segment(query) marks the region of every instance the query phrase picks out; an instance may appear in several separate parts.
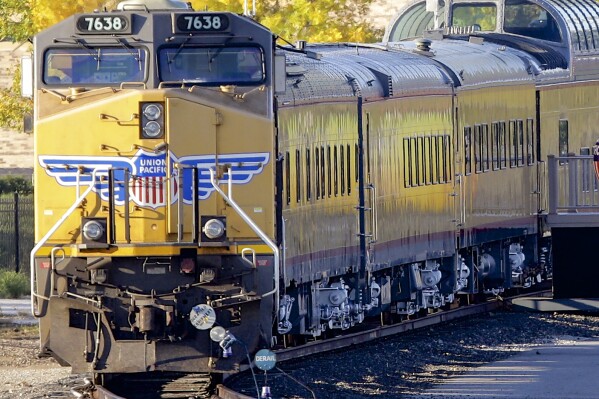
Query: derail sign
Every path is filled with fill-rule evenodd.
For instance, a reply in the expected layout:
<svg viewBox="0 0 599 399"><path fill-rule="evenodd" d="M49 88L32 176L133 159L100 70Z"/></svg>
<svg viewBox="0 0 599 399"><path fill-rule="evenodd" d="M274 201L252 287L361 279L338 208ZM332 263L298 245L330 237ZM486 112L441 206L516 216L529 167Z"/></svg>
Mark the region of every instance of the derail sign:
<svg viewBox="0 0 599 399"><path fill-rule="evenodd" d="M262 349L257 352L254 359L255 366L264 371L268 371L275 367L276 363L276 354L271 351L266 349Z"/></svg>

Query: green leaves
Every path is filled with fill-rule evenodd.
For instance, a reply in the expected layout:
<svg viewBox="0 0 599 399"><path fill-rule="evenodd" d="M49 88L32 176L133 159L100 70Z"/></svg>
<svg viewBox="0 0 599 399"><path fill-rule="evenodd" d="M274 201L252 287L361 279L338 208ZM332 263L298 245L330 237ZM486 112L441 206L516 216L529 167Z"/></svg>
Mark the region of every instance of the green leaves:
<svg viewBox="0 0 599 399"><path fill-rule="evenodd" d="M25 295L30 293L30 288L28 278L29 277L23 274L10 271L0 271L0 298L19 298Z"/></svg>
<svg viewBox="0 0 599 399"><path fill-rule="evenodd" d="M270 0L257 1L256 20L271 29L275 34L289 42L304 40L311 42L335 42L339 41L358 42L370 42L379 40L383 32L374 28L367 20L368 10L374 0L296 0L292 1ZM44 0L0 0L0 38L17 42L25 42L38 32L76 13L87 12L103 8L114 9L119 0L74 0L66 1ZM24 114L32 110L32 100L20 98L20 71L16 69L12 88L0 89L0 127L20 130L22 127ZM244 0L192 0L193 9L199 10L243 12ZM253 1L246 0L250 8Z"/></svg>
<svg viewBox="0 0 599 399"><path fill-rule="evenodd" d="M16 192L21 194L28 195L33 194L33 188L31 180L32 179L19 176L13 176L9 175L0 178L0 197L6 194L12 194Z"/></svg>
<svg viewBox="0 0 599 399"><path fill-rule="evenodd" d="M3 89L0 89L0 127L19 131L23 130L23 119L25 114L32 112L33 103L31 99L23 98L20 92L21 73L20 72L20 63L14 69L13 81L11 87Z"/></svg>
<svg viewBox="0 0 599 399"><path fill-rule="evenodd" d="M290 42L305 40L309 42L335 42L339 41L360 42L370 42L380 40L383 32L374 28L367 20L368 9L374 0L295 0L291 2L285 2L278 0L263 0L257 3L257 10L256 20L270 29L277 35ZM222 11L227 10L239 13L243 12L243 1L237 0L193 0L192 5L198 10ZM253 1L248 0L250 8Z"/></svg>
<svg viewBox="0 0 599 399"><path fill-rule="evenodd" d="M0 37L3 40L11 40L15 42L23 42L32 36L34 32L31 4L22 0L0 0Z"/></svg>

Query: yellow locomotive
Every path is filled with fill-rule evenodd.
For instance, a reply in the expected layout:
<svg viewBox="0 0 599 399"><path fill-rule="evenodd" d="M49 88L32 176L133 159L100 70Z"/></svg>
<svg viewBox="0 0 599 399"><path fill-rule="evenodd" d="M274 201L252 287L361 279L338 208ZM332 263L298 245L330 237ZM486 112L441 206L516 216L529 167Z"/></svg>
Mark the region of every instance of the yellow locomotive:
<svg viewBox="0 0 599 399"><path fill-rule="evenodd" d="M594 141L599 132L595 38L599 33L590 22L583 33L573 17L587 21L599 18L598 4L548 0L454 1L429 12L422 1L412 3L395 19L382 44L337 43L278 46L274 34L246 16L222 12L196 12L176 0L152 1L126 0L114 11L75 15L34 37L36 246L32 252L32 312L40 319L41 347L75 370L103 374L159 371L233 373L250 352L288 343L287 337L320 337L326 332L347 330L374 315L386 322L450 306L474 294L497 294L511 287L529 287L552 274L547 259L549 235L544 216L547 154L564 154Z"/></svg>
<svg viewBox="0 0 599 399"><path fill-rule="evenodd" d="M33 313L40 318L42 346L74 369L103 373L161 370L186 371L232 371L246 355L240 350L223 359L223 348L208 338L212 326L223 326L251 349L270 344L273 302L278 296L278 246L275 241L275 135L273 106L273 35L249 18L228 13L195 13L181 2L157 3L161 11L133 2L123 2L119 11L76 15L34 38L35 68L36 246L32 254Z"/></svg>

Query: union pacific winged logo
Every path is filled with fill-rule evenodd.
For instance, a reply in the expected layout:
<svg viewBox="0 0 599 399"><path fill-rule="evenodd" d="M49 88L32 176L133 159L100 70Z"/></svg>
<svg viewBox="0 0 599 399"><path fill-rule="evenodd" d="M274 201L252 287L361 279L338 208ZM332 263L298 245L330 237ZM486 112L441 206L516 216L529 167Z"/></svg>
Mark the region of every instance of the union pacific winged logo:
<svg viewBox="0 0 599 399"><path fill-rule="evenodd" d="M180 196L185 204L191 204L193 195L192 182L192 168L198 168L198 196L200 200L208 198L214 189L210 181L210 168L214 169L217 163L216 155L191 155L178 158L169 152L168 162L181 164L182 168L171 168L173 176L167 176L167 158L166 153L157 154L141 149L130 158L126 157L82 156L47 155L39 156L39 162L42 168L62 186L87 186L92 183L92 172L96 171L96 182L93 189L105 201L109 201L109 170L113 171L114 177L113 194L117 205L124 205L128 187L129 199L139 206L157 208L178 201ZM260 174L270 158L270 153L241 153L237 154L218 154L218 164L230 166L232 184L247 184L256 175ZM229 177L226 172L221 181L228 181ZM124 182L126 174L129 176L128 183ZM167 198L169 191L171 198Z"/></svg>

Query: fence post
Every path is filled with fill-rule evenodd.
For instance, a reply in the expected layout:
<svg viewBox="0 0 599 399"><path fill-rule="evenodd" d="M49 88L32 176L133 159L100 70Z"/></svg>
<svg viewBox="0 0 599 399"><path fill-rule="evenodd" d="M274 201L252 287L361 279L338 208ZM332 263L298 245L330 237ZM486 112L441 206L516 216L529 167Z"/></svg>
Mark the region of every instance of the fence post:
<svg viewBox="0 0 599 399"><path fill-rule="evenodd" d="M547 161L548 169L548 194L549 214L556 214L558 202L558 186L557 165L557 161L555 155L548 155L548 163Z"/></svg>
<svg viewBox="0 0 599 399"><path fill-rule="evenodd" d="M15 243L15 273L19 273L20 268L19 237L19 197L18 192L14 192L14 221Z"/></svg>

